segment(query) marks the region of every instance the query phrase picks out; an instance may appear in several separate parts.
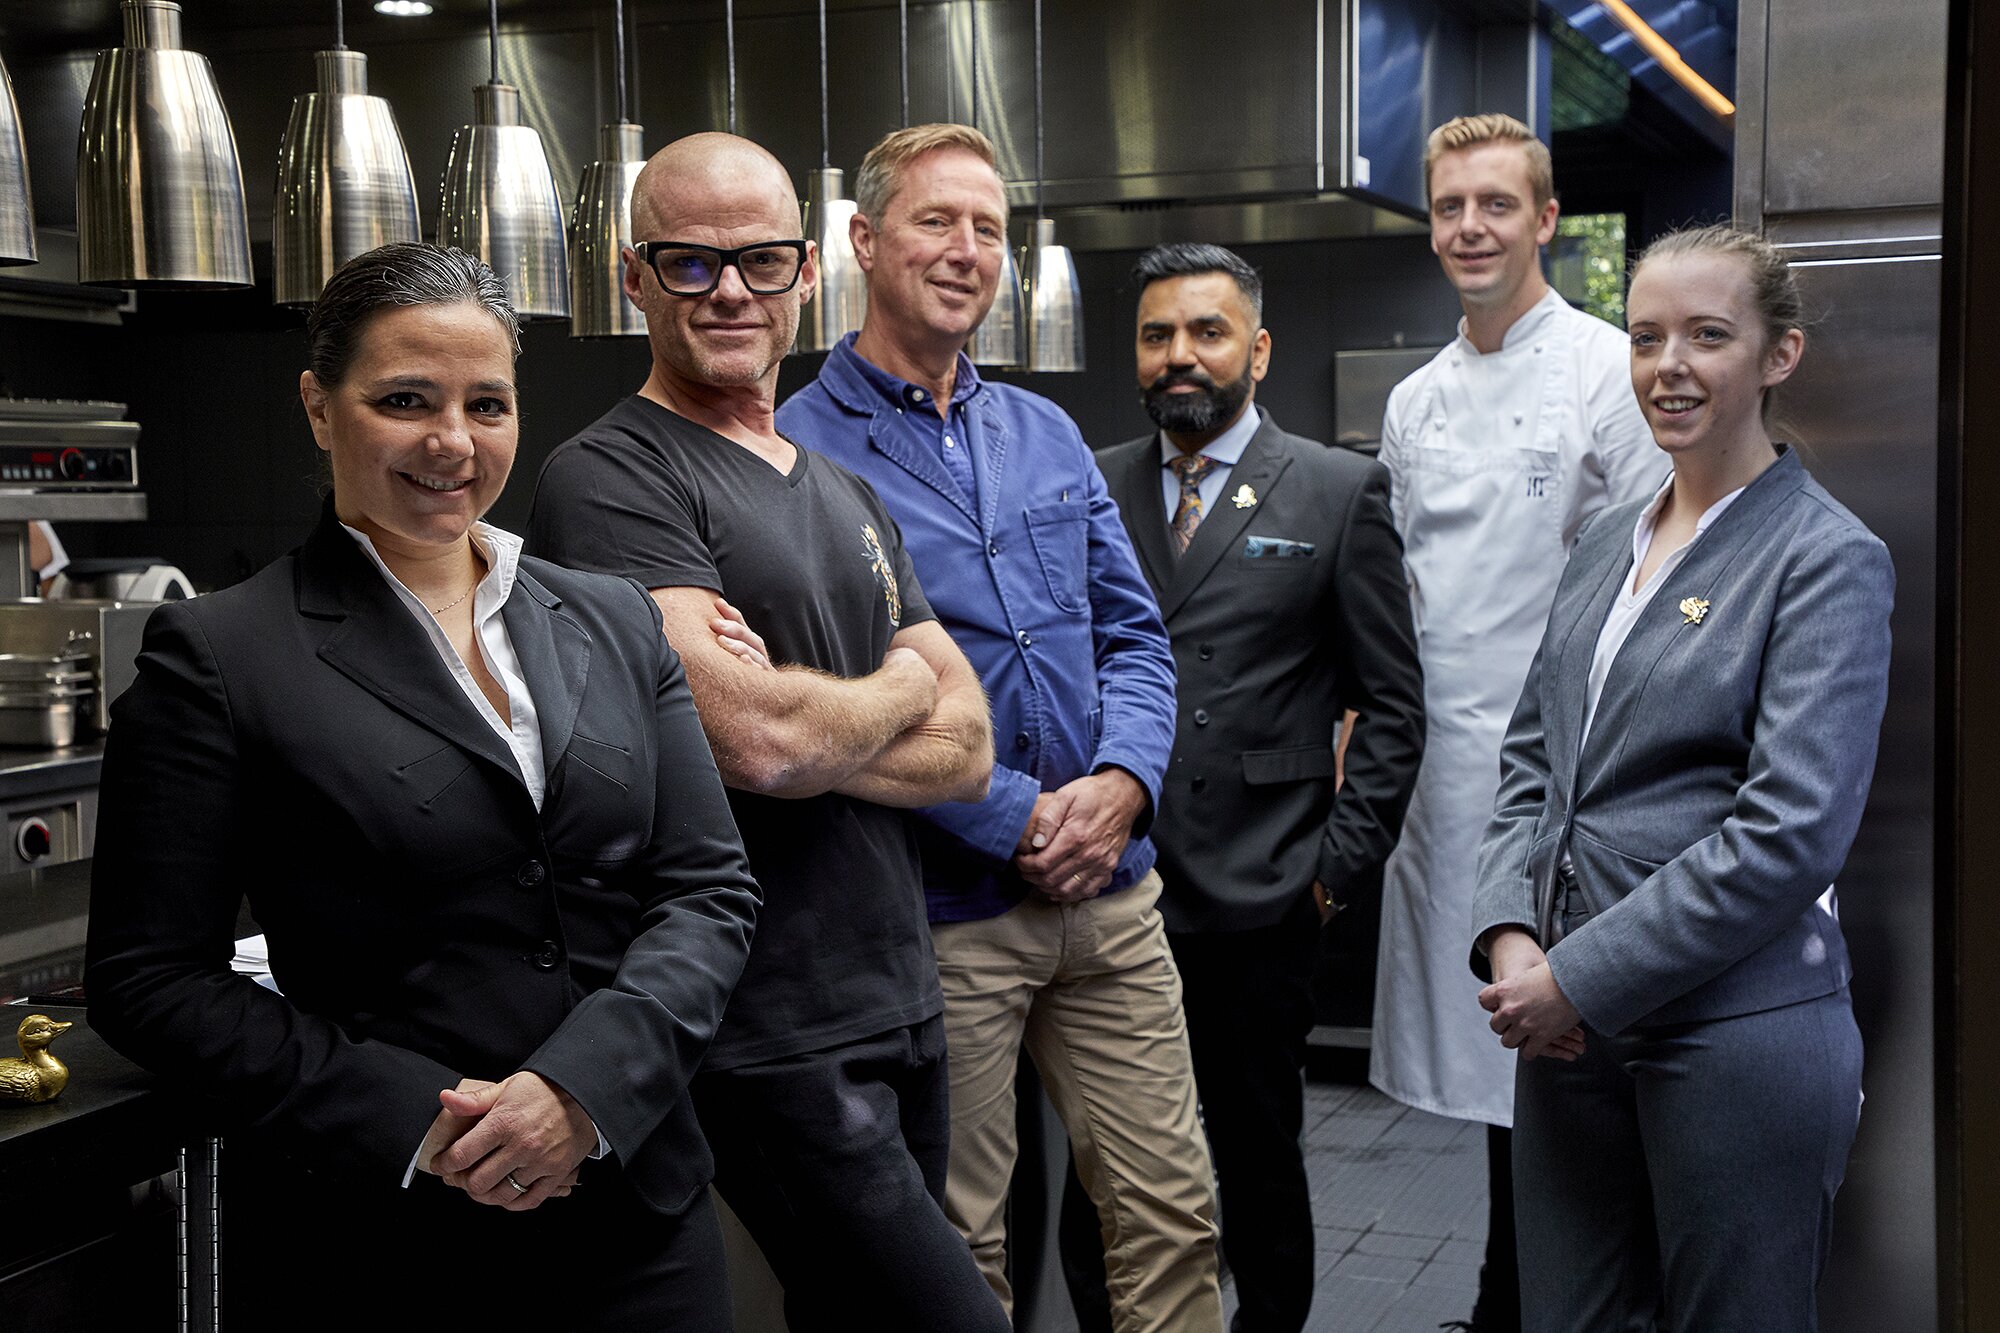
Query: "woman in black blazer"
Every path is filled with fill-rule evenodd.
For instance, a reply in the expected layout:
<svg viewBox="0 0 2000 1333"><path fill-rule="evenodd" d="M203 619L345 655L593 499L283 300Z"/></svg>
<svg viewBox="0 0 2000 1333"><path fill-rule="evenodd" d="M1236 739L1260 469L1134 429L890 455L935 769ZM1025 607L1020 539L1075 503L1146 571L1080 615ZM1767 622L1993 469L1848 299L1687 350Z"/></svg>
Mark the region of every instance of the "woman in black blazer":
<svg viewBox="0 0 2000 1333"><path fill-rule="evenodd" d="M1481 850L1474 965L1492 970L1481 998L1503 1043L1523 1055L1515 1096L1514 1173L1524 1326L1545 1333L1672 1329L1805 1333L1816 1327L1815 1285L1828 1255L1832 1210L1860 1113L1861 1045L1847 989L1851 973L1832 890L1864 810L1886 696L1893 569L1884 545L1807 475L1794 449L1773 442L1762 419L1766 392L1793 374L1803 352L1798 293L1782 256L1760 237L1719 226L1662 238L1640 260L1628 296L1634 389L1673 474L1653 500L1607 510L1579 535L1503 751L1501 792Z"/></svg>
<svg viewBox="0 0 2000 1333"><path fill-rule="evenodd" d="M236 1322L253 1327L338 1326L496 1313L548 1327L727 1329L719 1231L705 1189L711 1164L684 1092L747 956L758 896L685 683L650 598L634 584L521 558L519 539L477 521L503 487L516 450L515 317L492 271L463 253L407 243L370 251L336 273L312 315L301 397L334 479L328 507L303 547L235 588L159 609L149 623L137 681L117 703L104 765L87 976L93 1024L117 1047L205 1106L229 1129L222 1166L224 1300ZM231 974L232 930L244 898L267 935L278 994Z"/></svg>

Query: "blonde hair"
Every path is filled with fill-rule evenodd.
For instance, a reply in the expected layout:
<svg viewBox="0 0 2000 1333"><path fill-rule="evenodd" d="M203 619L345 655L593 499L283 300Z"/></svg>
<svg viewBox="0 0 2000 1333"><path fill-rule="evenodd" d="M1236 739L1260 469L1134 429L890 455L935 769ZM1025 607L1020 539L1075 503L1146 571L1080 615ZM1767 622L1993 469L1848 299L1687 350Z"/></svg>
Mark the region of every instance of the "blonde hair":
<svg viewBox="0 0 2000 1333"><path fill-rule="evenodd" d="M1549 149L1526 124L1511 116L1499 113L1485 113L1455 118L1438 127L1428 137L1424 160L1424 180L1427 203L1430 197L1431 178L1434 165L1444 153L1469 149L1490 143L1519 143L1526 161L1534 204L1538 210L1554 197L1553 165Z"/></svg>
<svg viewBox="0 0 2000 1333"><path fill-rule="evenodd" d="M875 227L881 227L884 210L900 188L902 171L906 166L929 152L949 148L966 150L997 171L997 157L991 140L977 128L955 123L934 123L901 128L885 136L867 153L856 176L855 191L857 210Z"/></svg>
<svg viewBox="0 0 2000 1333"><path fill-rule="evenodd" d="M1741 260L1750 282L1752 302L1762 322L1765 347L1770 348L1792 328L1804 329L1806 324L1802 299L1790 265L1778 248L1761 235L1723 224L1674 231L1655 240L1644 250L1632 269L1633 278L1651 260L1677 257L1715 255Z"/></svg>

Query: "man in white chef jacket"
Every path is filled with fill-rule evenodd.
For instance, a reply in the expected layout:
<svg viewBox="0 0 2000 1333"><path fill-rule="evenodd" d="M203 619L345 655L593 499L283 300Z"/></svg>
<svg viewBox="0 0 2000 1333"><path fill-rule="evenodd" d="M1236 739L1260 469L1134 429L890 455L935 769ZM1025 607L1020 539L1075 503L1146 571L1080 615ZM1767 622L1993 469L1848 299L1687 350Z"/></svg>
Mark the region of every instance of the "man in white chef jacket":
<svg viewBox="0 0 2000 1333"><path fill-rule="evenodd" d="M1469 1325L1477 1333L1519 1333L1509 1160L1516 1054L1493 1041L1466 958L1477 845L1494 808L1502 738L1543 631L1561 569L1581 524L1598 509L1653 493L1669 469L1635 404L1625 332L1571 308L1543 277L1539 251L1553 236L1558 215L1549 151L1524 124L1506 115L1455 118L1431 134L1425 161L1433 248L1465 312L1455 341L1392 392L1379 455L1392 474L1392 513L1402 539L1425 685L1429 738L1401 841L1386 868L1369 1078L1385 1094L1431 1113L1488 1124L1493 1204L1480 1298Z"/></svg>

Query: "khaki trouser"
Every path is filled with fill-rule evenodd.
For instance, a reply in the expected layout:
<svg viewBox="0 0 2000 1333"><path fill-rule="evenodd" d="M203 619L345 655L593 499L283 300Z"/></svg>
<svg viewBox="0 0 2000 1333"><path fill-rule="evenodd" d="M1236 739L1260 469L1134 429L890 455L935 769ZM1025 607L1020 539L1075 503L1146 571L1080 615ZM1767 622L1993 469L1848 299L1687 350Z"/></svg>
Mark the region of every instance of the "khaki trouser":
<svg viewBox="0 0 2000 1333"><path fill-rule="evenodd" d="M1005 1206L1016 1157L1015 1072L1022 1039L1069 1134L1080 1179L1097 1207L1104 1238L1108 1292L1118 1333L1196 1333L1223 1328L1217 1273L1213 1172L1201 1129L1177 974L1156 906L1162 883L1154 872L1125 891L1065 906L1032 897L1003 915L983 921L933 924L932 931L946 1003L952 1134L945 1211L966 1238L984 1276L1012 1312L1011 1292L1005 1277Z"/></svg>

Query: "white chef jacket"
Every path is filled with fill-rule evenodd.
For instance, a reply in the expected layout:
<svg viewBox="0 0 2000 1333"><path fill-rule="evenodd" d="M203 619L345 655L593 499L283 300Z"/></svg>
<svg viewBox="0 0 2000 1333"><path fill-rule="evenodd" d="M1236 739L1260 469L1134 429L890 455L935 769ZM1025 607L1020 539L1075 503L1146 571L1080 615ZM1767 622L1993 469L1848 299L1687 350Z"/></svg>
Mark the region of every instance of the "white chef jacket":
<svg viewBox="0 0 2000 1333"><path fill-rule="evenodd" d="M1395 1099L1435 1114L1511 1126L1515 1053L1500 1046L1476 1000L1480 985L1467 966L1477 849L1497 797L1500 746L1541 636L1568 551L1584 520L1604 506L1647 497L1666 479L1671 465L1654 443L1631 388L1627 335L1568 305L1553 289L1507 331L1500 350L1482 355L1464 333L1391 393L1379 457L1391 472L1393 516L1402 539L1426 693L1426 748L1402 838L1386 867L1370 1068L1371 1083Z"/></svg>

